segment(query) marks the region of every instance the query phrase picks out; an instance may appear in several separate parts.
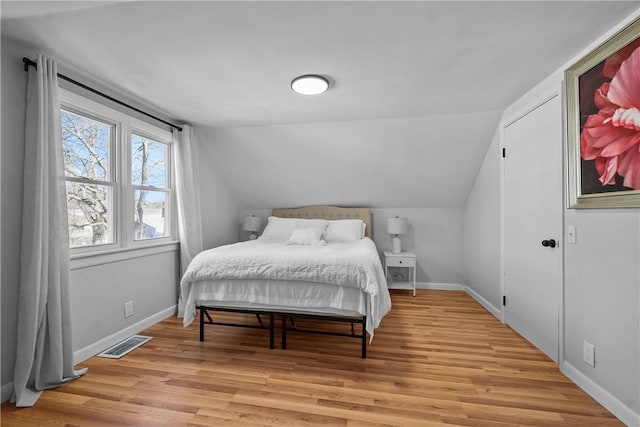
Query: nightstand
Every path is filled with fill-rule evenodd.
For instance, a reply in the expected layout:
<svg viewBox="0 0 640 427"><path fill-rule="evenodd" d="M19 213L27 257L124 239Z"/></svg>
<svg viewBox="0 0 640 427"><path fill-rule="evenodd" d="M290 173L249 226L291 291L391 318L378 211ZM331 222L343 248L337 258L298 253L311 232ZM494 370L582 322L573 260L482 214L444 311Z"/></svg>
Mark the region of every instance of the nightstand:
<svg viewBox="0 0 640 427"><path fill-rule="evenodd" d="M412 283L413 295L415 298L416 292L416 255L410 252L394 253L390 251L383 251L384 256L383 263L386 279L389 284L389 274L388 267L404 267L412 269Z"/></svg>

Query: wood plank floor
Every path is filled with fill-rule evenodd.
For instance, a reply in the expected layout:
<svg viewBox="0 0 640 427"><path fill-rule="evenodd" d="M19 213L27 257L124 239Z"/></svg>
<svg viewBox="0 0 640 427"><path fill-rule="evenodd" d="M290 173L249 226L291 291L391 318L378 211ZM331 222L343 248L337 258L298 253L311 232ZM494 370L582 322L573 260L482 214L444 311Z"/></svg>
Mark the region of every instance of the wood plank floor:
<svg viewBox="0 0 640 427"><path fill-rule="evenodd" d="M93 357L77 367L89 367L89 374L58 389L46 391L34 407L17 409L10 402L1 405L2 426L315 426L411 426L434 425L467 426L621 426L621 422L561 374L554 363L508 327L502 324L463 292L420 290L414 299L408 291L392 291L393 309L384 319L364 360L360 358L359 339L291 333L288 337L288 350L268 350L268 331L220 326L207 326L204 343L199 343L197 322L185 329L177 318L170 318L142 332L155 338L119 360ZM223 314L223 318L253 320L251 315ZM338 324L334 328L349 328Z"/></svg>

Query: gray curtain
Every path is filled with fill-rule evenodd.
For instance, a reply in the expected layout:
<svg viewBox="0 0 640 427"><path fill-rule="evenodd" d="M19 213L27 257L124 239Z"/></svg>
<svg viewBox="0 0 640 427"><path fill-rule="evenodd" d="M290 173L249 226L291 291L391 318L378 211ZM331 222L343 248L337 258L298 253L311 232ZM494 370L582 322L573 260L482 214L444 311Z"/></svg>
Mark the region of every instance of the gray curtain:
<svg viewBox="0 0 640 427"><path fill-rule="evenodd" d="M200 195L198 162L197 139L195 129L188 125L183 125L183 130L179 133L175 128L173 131L174 163L178 220L178 224L181 258L181 273L183 274L193 258L203 250L200 201Z"/></svg>
<svg viewBox="0 0 640 427"><path fill-rule="evenodd" d="M197 140L195 129L188 125L184 125L181 133L173 129L174 165L176 188L177 213L181 260L181 276L185 272L192 259L203 250L200 197L197 145ZM178 288L178 317L184 317L185 302L182 300L181 293Z"/></svg>
<svg viewBox="0 0 640 427"><path fill-rule="evenodd" d="M43 390L59 386L87 371L74 371L71 338L69 283L69 253L63 158L60 123L60 109L58 93L57 66L55 62L40 55L37 61L37 69L29 68L25 141L22 232L20 260L20 278L18 312L16 360L14 371L14 392L12 399L18 407L31 406L36 402Z"/></svg>

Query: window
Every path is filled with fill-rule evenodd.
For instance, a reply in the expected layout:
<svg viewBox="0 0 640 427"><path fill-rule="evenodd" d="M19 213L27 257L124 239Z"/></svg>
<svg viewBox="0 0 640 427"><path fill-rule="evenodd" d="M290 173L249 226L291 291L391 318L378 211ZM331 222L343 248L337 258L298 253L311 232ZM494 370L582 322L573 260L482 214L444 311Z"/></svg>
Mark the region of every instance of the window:
<svg viewBox="0 0 640 427"><path fill-rule="evenodd" d="M169 191L167 184L168 145L133 133L131 139L131 183L134 189L135 213L135 229L134 236L136 240L141 240L166 236L165 215Z"/></svg>
<svg viewBox="0 0 640 427"><path fill-rule="evenodd" d="M61 113L61 123L67 200L69 235L69 240L71 248L113 243L113 196L115 184L112 162L114 126L62 108Z"/></svg>
<svg viewBox="0 0 640 427"><path fill-rule="evenodd" d="M61 89L61 129L63 146L69 233L69 243L73 254L99 252L111 249L125 249L155 242L171 241L173 200L171 168L171 133L67 91Z"/></svg>

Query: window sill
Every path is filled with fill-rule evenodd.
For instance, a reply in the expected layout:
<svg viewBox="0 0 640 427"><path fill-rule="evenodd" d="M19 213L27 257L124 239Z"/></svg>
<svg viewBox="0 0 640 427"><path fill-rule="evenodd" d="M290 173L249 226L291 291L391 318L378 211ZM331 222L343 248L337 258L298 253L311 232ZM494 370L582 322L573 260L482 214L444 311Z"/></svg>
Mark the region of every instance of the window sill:
<svg viewBox="0 0 640 427"><path fill-rule="evenodd" d="M70 260L70 270L75 270L100 265L112 263L169 252L179 251L179 242L174 240L148 244L125 248L120 248L88 253L83 253L71 255Z"/></svg>

